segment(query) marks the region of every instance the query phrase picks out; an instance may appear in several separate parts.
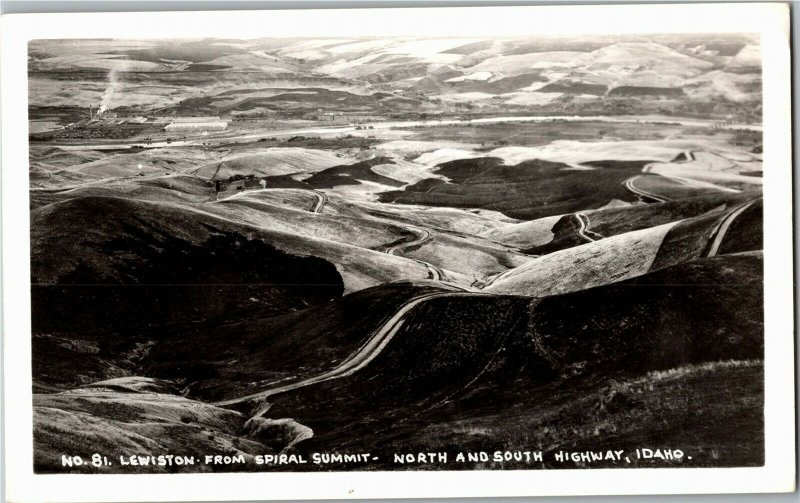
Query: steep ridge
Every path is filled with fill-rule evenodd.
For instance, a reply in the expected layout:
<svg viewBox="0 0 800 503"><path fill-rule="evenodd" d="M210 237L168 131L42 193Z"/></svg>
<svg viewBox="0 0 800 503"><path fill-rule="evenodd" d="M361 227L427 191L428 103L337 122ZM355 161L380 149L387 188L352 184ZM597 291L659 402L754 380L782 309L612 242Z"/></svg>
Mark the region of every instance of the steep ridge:
<svg viewBox="0 0 800 503"><path fill-rule="evenodd" d="M403 444L406 452L456 451L465 449L524 449L532 441L545 451L605 440L621 444L640 435L639 419L665 413L660 442L689 439L697 454L691 465L700 466L716 463L708 447L716 445L734 456L725 463L758 464L764 453L731 428L713 440L702 434L705 424L736 416L739 427L761 428L758 400L763 352L761 252L751 252L696 260L617 284L536 300L514 297L442 297L417 306L383 351L366 367L350 375L269 397L266 417L292 417L315 430L315 437L294 446L304 453L335 447L337 451L368 449L371 453L384 454L388 465L391 451ZM586 430L582 419L569 432L537 427L542 422L553 424L559 414L580 410L610 420L605 429ZM708 406L701 409L683 408L679 392L675 406L660 403L656 397L666 397L675 382L682 382L695 393L703 394ZM733 404L712 390L724 382L738 382L743 393ZM654 397L639 396L637 388L654 386ZM717 375L710 385L702 376ZM531 433L525 436L512 434L522 429ZM490 463L483 467L498 468L504 465ZM422 343L428 351L415 350Z"/></svg>
<svg viewBox="0 0 800 503"><path fill-rule="evenodd" d="M586 229L596 240L599 236L608 237L707 214L724 212L727 207L736 205L757 195L751 193L741 194L715 194L664 202L588 210L582 213ZM541 219L537 222L543 225L547 222L552 222L551 233L552 239L538 245L521 248L526 253L540 255L572 247L586 242L587 240L578 235L579 227L573 214L547 220ZM536 224L530 223L529 228ZM526 226L521 224L522 229Z"/></svg>

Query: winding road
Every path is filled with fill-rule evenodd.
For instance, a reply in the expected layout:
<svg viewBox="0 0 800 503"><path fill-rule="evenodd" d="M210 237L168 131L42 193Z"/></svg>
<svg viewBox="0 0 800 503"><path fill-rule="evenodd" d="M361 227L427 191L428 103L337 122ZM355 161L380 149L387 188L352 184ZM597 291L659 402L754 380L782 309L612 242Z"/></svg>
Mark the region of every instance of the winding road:
<svg viewBox="0 0 800 503"><path fill-rule="evenodd" d="M227 198L215 202L227 201L245 195L252 195L260 192L293 190L313 193L316 197L317 201L315 205L310 211L317 214L321 213L329 202L329 196L320 190L313 189L295 188L265 188L236 193ZM386 251L389 255L402 256L403 250L413 247L419 246L429 241L433 238L431 232L425 229L413 226L404 225L405 230L406 229L417 237L411 241L401 243L390 246ZM438 281L442 281L445 276L444 271L437 266L421 260L409 257L403 257L409 260L412 260L426 267L428 271L429 278Z"/></svg>
<svg viewBox="0 0 800 503"><path fill-rule="evenodd" d="M312 210L313 213L321 213L325 206L329 201L327 194L317 190L309 189L315 194L318 200L316 204Z"/></svg>
<svg viewBox="0 0 800 503"><path fill-rule="evenodd" d="M634 185L634 181L644 175L637 175L625 180L623 184L625 188L636 195L644 202L644 197L659 202L665 202L672 199L646 191L640 189ZM694 152L689 150L681 152L685 156L685 160L674 162L690 162L695 160ZM642 173L650 173L654 163L646 164L642 169ZM686 184L685 181L680 180L679 183ZM672 178L663 175L666 178Z"/></svg>
<svg viewBox="0 0 800 503"><path fill-rule="evenodd" d="M267 389L236 398L213 403L213 405L224 407L265 398L330 380L348 376L363 368L376 358L386 347L403 325L405 317L416 307L425 302L435 299L449 297L475 297L483 295L479 293L463 292L438 292L421 295L408 300L386 321L374 330L366 342L337 367L327 372L291 383ZM261 415L266 409L255 414L256 417Z"/></svg>
<svg viewBox="0 0 800 503"><path fill-rule="evenodd" d="M759 198L739 206L734 209L724 217L722 221L718 224L713 233L714 237L709 247L709 250L706 256L708 257L712 257L716 256L732 223L747 209L762 198Z"/></svg>
<svg viewBox="0 0 800 503"><path fill-rule="evenodd" d="M654 193L642 190L635 186L634 183L637 179L641 178L644 175L636 175L629 178L624 181L623 184L625 188L636 195L641 199L646 198L653 200L657 202L666 202L671 200L666 197L654 194ZM646 167L643 169L647 169L647 165Z"/></svg>
<svg viewBox="0 0 800 503"><path fill-rule="evenodd" d="M416 239L410 241L397 244L390 247L385 251L389 255L402 256L398 254L408 248L419 246L431 240L433 236L428 230L416 227L406 225L405 228L416 235ZM430 278L437 281L441 281L444 277L444 273L442 269L434 265L427 262L409 257L404 257L423 265L427 268Z"/></svg>
<svg viewBox="0 0 800 503"><path fill-rule="evenodd" d="M590 242L593 242L599 239L603 239L603 236L595 232L588 229L589 223L588 217L585 213L581 212L577 212L573 214L579 225L577 232L579 236ZM590 236L589 234L593 235L594 237Z"/></svg>
<svg viewBox="0 0 800 503"><path fill-rule="evenodd" d="M432 236L428 230L416 227L406 225L403 227L416 235L416 239L391 246L386 251L387 254L398 256L398 252L402 251L408 248L419 246L431 240Z"/></svg>
<svg viewBox="0 0 800 503"><path fill-rule="evenodd" d="M314 206L310 211L317 214L322 213L323 209L329 202L328 196L323 192L315 189L293 188L266 188L262 189L258 189L238 192L226 198L214 202L220 202L229 201L245 195L251 195L263 192L276 191L296 191L309 192L315 195L317 200Z"/></svg>

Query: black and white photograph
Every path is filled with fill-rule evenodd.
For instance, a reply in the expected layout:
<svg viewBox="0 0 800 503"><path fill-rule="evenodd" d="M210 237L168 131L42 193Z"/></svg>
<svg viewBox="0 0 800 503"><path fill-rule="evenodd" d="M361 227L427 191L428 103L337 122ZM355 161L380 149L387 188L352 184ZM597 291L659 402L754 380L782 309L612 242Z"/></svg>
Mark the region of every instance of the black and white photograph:
<svg viewBox="0 0 800 503"><path fill-rule="evenodd" d="M27 41L26 151L29 292L29 334L29 375L17 375L31 391L32 473L77 475L302 472L448 472L741 468L765 467L765 204L764 178L777 174L790 183L791 165L769 165L765 135L764 46L759 32L531 33L487 36L464 29L462 35L245 36L33 38ZM791 345L792 329L769 335Z"/></svg>

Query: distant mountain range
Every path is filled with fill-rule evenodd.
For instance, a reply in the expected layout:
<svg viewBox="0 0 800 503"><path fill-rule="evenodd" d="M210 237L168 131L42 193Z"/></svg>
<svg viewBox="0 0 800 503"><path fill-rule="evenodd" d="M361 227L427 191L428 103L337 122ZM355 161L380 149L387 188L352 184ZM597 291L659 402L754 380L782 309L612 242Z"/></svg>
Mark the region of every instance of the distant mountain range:
<svg viewBox="0 0 800 503"><path fill-rule="evenodd" d="M334 111L358 110L378 114L399 113L496 112L632 113L647 112L728 116L760 121L761 85L760 47L757 38L745 35L674 35L639 37L592 37L588 40L553 38L529 39L295 39L148 41L91 40L58 41L38 40L30 43L31 106L87 106L99 102L113 85L112 108L132 108L139 111L173 107L179 114L275 111L268 101L279 101L281 109L317 110ZM313 87L315 92L302 96L296 90ZM343 93L319 95L319 89ZM314 103L306 105L305 98L315 94Z"/></svg>

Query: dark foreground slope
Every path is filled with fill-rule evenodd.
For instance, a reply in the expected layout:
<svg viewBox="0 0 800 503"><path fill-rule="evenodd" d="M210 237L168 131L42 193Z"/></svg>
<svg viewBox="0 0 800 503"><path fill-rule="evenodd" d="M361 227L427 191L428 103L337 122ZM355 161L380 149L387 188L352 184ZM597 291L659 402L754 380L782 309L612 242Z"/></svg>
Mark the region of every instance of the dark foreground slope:
<svg viewBox="0 0 800 503"><path fill-rule="evenodd" d="M178 327L222 318L229 322L252 316L272 316L338 298L343 292L343 282L334 265L320 258L297 256L274 247L274 238L257 229L167 205L112 198L78 198L46 206L31 213L31 248L34 378L45 382L67 385L115 376L149 352L154 340L165 337ZM180 368L179 360L171 363Z"/></svg>
<svg viewBox="0 0 800 503"><path fill-rule="evenodd" d="M303 453L331 451L381 453L381 467L391 466L391 453L505 449L542 450L651 446L680 448L693 454L692 466L759 465L763 459L762 379L763 331L761 252L702 259L656 272L634 280L581 292L535 300L513 297L470 297L434 300L416 309L386 349L367 367L353 375L269 398L268 418L290 417L314 429L315 436L295 446ZM719 393L731 385L737 394Z"/></svg>
<svg viewBox="0 0 800 503"><path fill-rule="evenodd" d="M226 416L222 409L178 397L136 397L115 387L94 398L73 393L42 396L35 416L37 451L51 453L67 440L79 451L94 448L92 436L107 437L103 425L114 424L114 436L144 431L162 449L176 449L153 430L149 417L164 417L166 410L191 410L195 416L168 420L172 437L191 439L196 435L227 440L233 447L218 446L219 452L348 453L369 452L378 458L367 464L257 466L248 463L235 469L337 470L374 469L570 468L580 465L554 462L553 453L559 450L661 448L680 449L693 457L679 462L681 466L751 466L763 463L763 327L762 254L751 252L696 260L624 282L584 291L538 299L451 292L422 303L410 311L388 344L364 367L352 374L255 401ZM318 368L298 370L312 376L345 357L344 347L352 352L388 314L367 308L376 305L397 305L435 290L399 284L349 295L324 310L310 309L248 326L232 326L227 336L242 328L250 334L232 342L223 359L205 354L245 373L260 363L267 379L242 392L276 387L284 355L290 368L303 360ZM456 452L516 450L545 452L545 463L453 463ZM393 464L393 453L449 452L451 463ZM219 377L198 377L197 394L219 395L224 382L244 378L218 367ZM88 425L83 430L51 432L61 414ZM636 459L629 466L672 466L679 463ZM39 469L55 471L54 457L41 455ZM107 405L127 400L139 409ZM111 454L131 451L124 446L110 449ZM610 460L589 466L615 466ZM283 374L288 382L303 376ZM246 422L255 411L264 415ZM209 470L202 466L179 471Z"/></svg>

